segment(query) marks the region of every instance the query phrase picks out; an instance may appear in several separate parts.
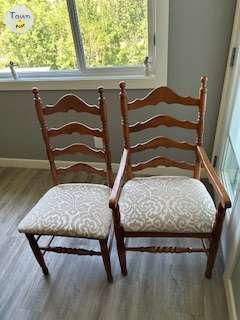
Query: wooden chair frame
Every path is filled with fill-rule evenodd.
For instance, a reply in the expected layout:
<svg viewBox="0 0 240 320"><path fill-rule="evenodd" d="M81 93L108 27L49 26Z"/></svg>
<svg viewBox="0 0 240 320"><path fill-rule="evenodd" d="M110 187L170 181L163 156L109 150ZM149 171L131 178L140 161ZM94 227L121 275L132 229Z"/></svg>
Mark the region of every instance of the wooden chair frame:
<svg viewBox="0 0 240 320"><path fill-rule="evenodd" d="M181 253L204 252L208 255L205 276L211 278L213 268L219 244L226 209L231 207L231 203L228 195L225 189L208 158L203 146L203 141L204 119L206 106L207 92L207 77L201 77L201 85L198 98L186 97L181 97L167 87L160 87L153 90L143 99L136 99L129 102L127 95L125 82L120 82L120 101L122 117L122 123L124 139L124 149L121 160L119 170L111 194L109 205L113 211L114 225L117 243L118 253L122 274L127 276L126 251L132 251L156 253ZM150 167L156 167L160 165L176 167L189 170L193 170L193 177L197 179L201 178L201 168L204 168L217 196L218 202L214 225L211 233L180 233L158 232L126 232L121 224L121 213L119 207L119 201L123 179L128 180L132 179L134 171L141 170ZM155 105L161 102L172 104L178 104L188 106L198 106L198 118L196 122L184 120L179 120L166 115L159 115L144 122L139 122L129 126L128 115L129 110L135 110L148 105ZM196 144L191 144L184 141L179 142L174 140L162 137L158 137L141 144L131 146L130 141L130 133L139 131L147 128L160 126L158 125L164 125L170 127L180 127L182 128L196 130L197 134ZM125 242L125 238L130 238L133 237L161 237L184 238L198 238L202 240L203 248L176 247L163 247L159 246L149 247L128 247ZM134 164L131 163L131 154L149 148L154 149L158 147L175 148L186 150L191 150L195 152L196 159L194 164L163 157L157 157L142 163ZM206 245L205 239L209 239L209 246Z"/></svg>
<svg viewBox="0 0 240 320"><path fill-rule="evenodd" d="M55 185L59 184L59 178L60 174L71 172L77 172L82 170L91 173L100 175L107 178L108 186L112 189L113 181L113 175L111 163L111 156L109 144L109 134L107 124L106 104L103 94L103 88L99 86L98 90L99 96L98 101L98 105L89 105L77 96L72 94L68 94L64 96L54 105L44 105L41 99L37 88L33 88L33 93L35 106L43 137L50 166L52 178ZM102 256L109 283L113 281L111 270L110 256L113 236L113 231L111 227L111 231L106 239L93 239L99 241L100 247L100 251L88 250L77 248L70 248L50 246L54 236L52 236L47 246L38 246L38 240L44 235L26 234L27 239L34 254L45 275L49 272L44 260L44 253L49 252L83 255L93 255ZM92 128L79 122L74 122L68 123L60 127L48 129L44 116L53 114L57 112L67 112L72 109L78 112L86 112L100 117L102 124L102 128ZM50 138L65 134L77 133L85 135L90 135L103 138L103 150L94 149L84 144L78 143L72 144L64 148L53 148L50 142ZM68 154L75 154L80 153L94 155L105 160L106 166L106 171L102 169L98 169L87 164L79 162L70 166L57 168L55 162L55 157L59 155Z"/></svg>

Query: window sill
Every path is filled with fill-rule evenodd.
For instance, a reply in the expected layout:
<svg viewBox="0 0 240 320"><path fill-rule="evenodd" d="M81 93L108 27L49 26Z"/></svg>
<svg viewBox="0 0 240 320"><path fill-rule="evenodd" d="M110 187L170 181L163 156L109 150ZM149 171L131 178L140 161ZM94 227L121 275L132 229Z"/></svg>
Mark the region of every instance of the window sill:
<svg viewBox="0 0 240 320"><path fill-rule="evenodd" d="M102 86L106 89L119 89L118 83L123 80L127 82L127 87L130 89L144 89L153 88L157 86L162 86L166 85L167 81L167 76L153 75L148 76L140 75L125 76L123 75L114 76L110 76L91 76L83 77L85 76L77 77L63 77L59 78L55 77L49 78L35 78L11 80L9 79L0 79L0 91L26 91L30 90L35 86L42 90L82 90L95 89L99 86Z"/></svg>

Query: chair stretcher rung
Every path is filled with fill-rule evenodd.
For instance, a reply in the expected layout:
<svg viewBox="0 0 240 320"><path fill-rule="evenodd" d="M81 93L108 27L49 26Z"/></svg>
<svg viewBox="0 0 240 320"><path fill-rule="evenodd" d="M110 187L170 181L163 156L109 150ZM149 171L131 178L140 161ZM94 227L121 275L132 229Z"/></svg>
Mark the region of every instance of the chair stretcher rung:
<svg viewBox="0 0 240 320"><path fill-rule="evenodd" d="M158 253L185 253L202 252L208 252L208 249L204 248L199 248L181 247L166 247L156 246L152 246L150 247L126 247L126 250L129 251L141 252Z"/></svg>
<svg viewBox="0 0 240 320"><path fill-rule="evenodd" d="M56 247L41 247L39 248L45 252L47 251L51 252L60 253L72 254L81 255L91 255L89 256L96 255L101 255L101 252L96 251L92 250L88 250L76 248L57 247Z"/></svg>

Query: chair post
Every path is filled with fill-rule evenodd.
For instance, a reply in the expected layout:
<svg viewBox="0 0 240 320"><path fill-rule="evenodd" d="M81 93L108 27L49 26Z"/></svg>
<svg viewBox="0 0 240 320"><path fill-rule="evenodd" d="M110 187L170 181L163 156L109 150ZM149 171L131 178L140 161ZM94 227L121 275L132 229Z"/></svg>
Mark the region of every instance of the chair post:
<svg viewBox="0 0 240 320"><path fill-rule="evenodd" d="M100 244L102 257L105 269L107 274L107 278L110 283L113 282L112 272L111 271L111 267L110 256L107 243L107 239L100 239L99 242Z"/></svg>
<svg viewBox="0 0 240 320"><path fill-rule="evenodd" d="M222 231L223 222L224 222L225 213L226 209L221 206L223 205L220 204L216 215L215 226L214 224L212 235L213 233L212 238L210 241L209 253L208 257L206 270L205 274L206 278L208 278L210 279L212 275L212 272L216 258L217 253L220 239Z"/></svg>
<svg viewBox="0 0 240 320"><path fill-rule="evenodd" d="M29 242L31 248L33 252L36 259L41 267L44 274L47 275L48 275L49 272L47 267L45 263L43 255L40 249L34 236L35 235L29 234L25 234Z"/></svg>
<svg viewBox="0 0 240 320"><path fill-rule="evenodd" d="M103 95L104 91L103 87L99 87L98 90L99 96L98 100L98 104L100 108L100 115L102 123L103 135L104 149L105 162L106 160L107 173L108 185L112 188L114 180L111 162L111 155L110 148L109 133L107 125L107 113L105 97Z"/></svg>
<svg viewBox="0 0 240 320"><path fill-rule="evenodd" d="M197 140L196 142L198 146L202 146L203 144L204 121L205 117L207 94L208 89L207 88L207 83L208 79L205 75L204 77L201 77L201 86L199 90L199 99L200 99L198 115L198 123L197 136ZM201 163L198 155L196 151L196 162L194 172L194 178L199 179L200 179L201 173Z"/></svg>
<svg viewBox="0 0 240 320"><path fill-rule="evenodd" d="M119 95L120 97L120 101L122 117L122 123L124 139L124 146L128 151L129 149L129 154L127 166L126 171L127 180L129 180L133 178L132 170L131 166L130 153L130 138L129 131L128 114L128 110L127 99L128 101L126 90L126 84L123 80L119 85L121 90Z"/></svg>
<svg viewBox="0 0 240 320"><path fill-rule="evenodd" d="M42 104L41 99L39 95L39 91L37 88L33 88L32 91L33 93L35 106L37 114L40 124L43 138L45 142L46 147L46 151L50 165L51 172L54 184L55 185L59 184L58 183L58 177L56 168L53 155L51 149L48 133L48 129L44 118L44 114L42 108Z"/></svg>
<svg viewBox="0 0 240 320"><path fill-rule="evenodd" d="M126 253L124 239L124 230L120 223L120 214L119 207L117 204L117 207L113 210L114 226L116 239L117 249L119 260L120 265L122 274L125 276L127 275L127 274Z"/></svg>

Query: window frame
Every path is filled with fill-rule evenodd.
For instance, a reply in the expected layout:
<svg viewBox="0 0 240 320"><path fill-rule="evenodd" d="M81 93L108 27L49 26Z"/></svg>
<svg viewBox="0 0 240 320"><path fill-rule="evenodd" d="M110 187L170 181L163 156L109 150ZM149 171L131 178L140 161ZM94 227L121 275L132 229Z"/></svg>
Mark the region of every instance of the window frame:
<svg viewBox="0 0 240 320"><path fill-rule="evenodd" d="M95 89L97 85L102 85L107 89L111 89L115 88L120 80L127 80L129 88L151 88L160 85L166 85L167 81L168 40L169 6L169 0L148 0L148 51L151 64L151 72L147 75L143 66L109 67L87 68L85 62L84 52L78 19L77 10L75 0L66 0L67 4L77 62L77 67L80 69L69 70L25 72L18 72L18 78L14 80L10 72L0 72L0 90L29 90L33 85L37 86L42 90L67 90L90 89ZM79 26L76 29L75 25Z"/></svg>

